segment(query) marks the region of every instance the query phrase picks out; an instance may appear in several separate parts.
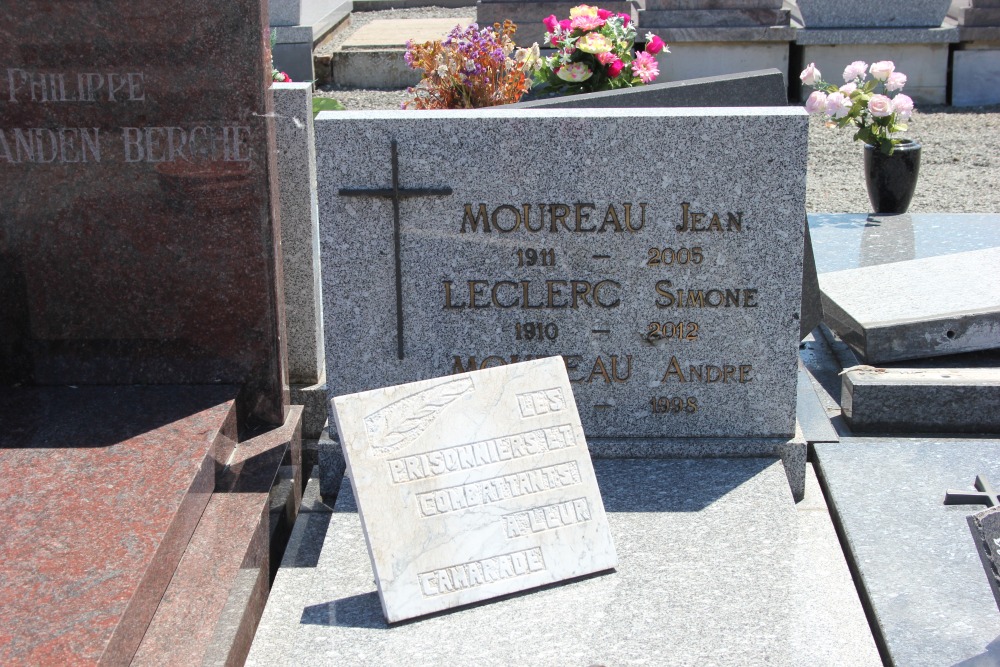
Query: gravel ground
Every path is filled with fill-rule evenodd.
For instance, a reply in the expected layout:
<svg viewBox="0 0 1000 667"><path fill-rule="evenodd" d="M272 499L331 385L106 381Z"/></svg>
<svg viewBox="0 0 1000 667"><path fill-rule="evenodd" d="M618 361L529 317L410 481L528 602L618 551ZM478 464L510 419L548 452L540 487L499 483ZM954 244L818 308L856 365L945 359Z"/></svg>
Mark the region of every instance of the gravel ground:
<svg viewBox="0 0 1000 667"><path fill-rule="evenodd" d="M1000 106L959 109L941 106L917 108L909 124L911 130L905 135L923 143L921 170L917 190L910 208L911 213L940 212L967 212L1000 213ZM807 182L807 212L856 212L870 210L863 178L862 144L853 142L851 130L826 126L822 118L810 118ZM361 26L378 18L453 18L471 15L468 7L454 9L426 7L352 14L350 27L319 47L317 53L329 52L338 47L345 37ZM365 90L337 90L326 88L316 94L336 98L350 110L397 109L407 96L405 91Z"/></svg>

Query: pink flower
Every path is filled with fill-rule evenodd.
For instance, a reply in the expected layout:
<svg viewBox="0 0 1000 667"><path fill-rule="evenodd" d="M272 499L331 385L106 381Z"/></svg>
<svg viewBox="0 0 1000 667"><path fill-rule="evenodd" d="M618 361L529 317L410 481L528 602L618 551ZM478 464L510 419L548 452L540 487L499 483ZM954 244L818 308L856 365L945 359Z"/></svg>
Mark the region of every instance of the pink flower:
<svg viewBox="0 0 1000 667"><path fill-rule="evenodd" d="M808 67L804 69L800 75L801 82L807 85L812 86L821 80L821 73L818 68L816 68L814 63L810 63Z"/></svg>
<svg viewBox="0 0 1000 667"><path fill-rule="evenodd" d="M605 21L596 16L583 15L572 19L571 24L572 28L586 31L595 30L605 24Z"/></svg>
<svg viewBox="0 0 1000 667"><path fill-rule="evenodd" d="M895 67L893 61L881 61L875 63L870 66L869 73L876 79L880 81L886 81L893 72Z"/></svg>
<svg viewBox="0 0 1000 667"><path fill-rule="evenodd" d="M849 97L851 94L857 90L857 84L853 82L846 83L839 88L839 92Z"/></svg>
<svg viewBox="0 0 1000 667"><path fill-rule="evenodd" d="M606 21L610 17L614 16L614 13L608 10L604 9L598 8L597 13L599 18Z"/></svg>
<svg viewBox="0 0 1000 667"><path fill-rule="evenodd" d="M565 19L559 22L559 27L564 31L569 33L572 29L572 23L569 19Z"/></svg>
<svg viewBox="0 0 1000 667"><path fill-rule="evenodd" d="M631 66L633 74L639 78L645 84L651 83L659 74L658 64L654 56L646 52L638 52Z"/></svg>
<svg viewBox="0 0 1000 667"><path fill-rule="evenodd" d="M811 114L820 113L825 110L827 101L827 95L821 91L816 90L812 93L807 100L805 106L807 112Z"/></svg>
<svg viewBox="0 0 1000 667"><path fill-rule="evenodd" d="M846 117L851 111L853 104L849 97L840 92L834 92L827 97L825 111L827 115L835 119L840 119Z"/></svg>
<svg viewBox="0 0 1000 667"><path fill-rule="evenodd" d="M617 16L622 19L624 27L628 27L631 21L630 15L623 13L619 13Z"/></svg>
<svg viewBox="0 0 1000 667"><path fill-rule="evenodd" d="M645 49L645 52L655 55L664 49L666 45L662 39L658 36L647 33L647 41Z"/></svg>
<svg viewBox="0 0 1000 667"><path fill-rule="evenodd" d="M864 77L868 67L867 63L863 61L855 61L846 67L843 73L844 82L851 82L859 78Z"/></svg>
<svg viewBox="0 0 1000 667"><path fill-rule="evenodd" d="M543 23L548 33L555 33L559 27L559 22L554 14L543 19Z"/></svg>
<svg viewBox="0 0 1000 667"><path fill-rule="evenodd" d="M604 65L608 65L618 59L618 58L613 52L609 51L609 52L600 53L596 55L597 60Z"/></svg>
<svg viewBox="0 0 1000 667"><path fill-rule="evenodd" d="M879 118L890 116L893 112L893 103L891 99L886 96L876 94L869 100L868 109L873 116Z"/></svg>
<svg viewBox="0 0 1000 667"><path fill-rule="evenodd" d="M904 94L897 94L892 102L892 107L899 120L904 121L908 120L912 115L914 104L912 99L908 96Z"/></svg>
<svg viewBox="0 0 1000 667"><path fill-rule="evenodd" d="M617 78L621 72L624 67L624 63L616 57L608 66L608 76L611 78Z"/></svg>
<svg viewBox="0 0 1000 667"><path fill-rule="evenodd" d="M907 76L903 73L895 71L889 75L886 81L886 91L897 91L903 88L907 81Z"/></svg>

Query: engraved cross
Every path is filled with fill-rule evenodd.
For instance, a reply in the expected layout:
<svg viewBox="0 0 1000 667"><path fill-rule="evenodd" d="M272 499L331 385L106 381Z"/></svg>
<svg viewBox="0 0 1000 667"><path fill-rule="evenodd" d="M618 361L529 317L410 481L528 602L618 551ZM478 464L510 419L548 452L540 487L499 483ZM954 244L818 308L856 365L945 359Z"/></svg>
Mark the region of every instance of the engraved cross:
<svg viewBox="0 0 1000 667"><path fill-rule="evenodd" d="M390 188L363 189L353 188L343 188L338 191L339 196L350 197L375 197L391 199L393 203L393 234L396 306L397 342L397 355L400 360L404 359L404 350L402 300L401 252L400 231L400 199L427 196L442 196L451 195L453 191L450 187L440 188L400 188L399 183L399 170L397 148L397 142L393 138L391 146L392 183Z"/></svg>
<svg viewBox="0 0 1000 667"><path fill-rule="evenodd" d="M962 505L967 504L984 505L988 507L996 507L1000 506L1000 500L997 493L987 479L982 475L977 475L974 484L978 492L947 490L944 502L945 505Z"/></svg>

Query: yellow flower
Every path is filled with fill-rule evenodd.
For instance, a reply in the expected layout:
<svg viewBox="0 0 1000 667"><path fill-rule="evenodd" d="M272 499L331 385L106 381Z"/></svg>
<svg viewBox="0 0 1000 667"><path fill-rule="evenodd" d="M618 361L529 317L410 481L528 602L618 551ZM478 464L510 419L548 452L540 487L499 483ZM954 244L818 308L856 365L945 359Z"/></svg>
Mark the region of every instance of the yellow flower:
<svg viewBox="0 0 1000 667"><path fill-rule="evenodd" d="M586 34L578 40L576 44L577 48L587 53L594 54L606 53L612 50L612 42L602 35L596 32L591 32Z"/></svg>
<svg viewBox="0 0 1000 667"><path fill-rule="evenodd" d="M585 5L581 5L570 9L570 19L586 16L593 17L598 17L598 8L596 7Z"/></svg>

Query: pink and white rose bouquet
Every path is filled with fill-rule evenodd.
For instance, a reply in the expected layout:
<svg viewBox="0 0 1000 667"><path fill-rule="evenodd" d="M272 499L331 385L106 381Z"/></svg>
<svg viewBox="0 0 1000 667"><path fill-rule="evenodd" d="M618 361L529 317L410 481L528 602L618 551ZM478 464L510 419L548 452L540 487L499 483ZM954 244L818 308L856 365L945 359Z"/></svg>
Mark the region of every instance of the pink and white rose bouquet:
<svg viewBox="0 0 1000 667"><path fill-rule="evenodd" d="M894 135L908 129L907 122L913 114L914 104L910 97L900 92L906 84L907 78L905 74L896 71L893 61L881 61L870 65L862 61L855 61L846 67L843 73L844 84L839 87L823 80L821 73L812 62L801 74L800 78L803 83L815 89L806 101L805 108L811 114L824 114L840 127L852 125L858 128L853 138L878 148L885 154L892 154L894 149L902 140Z"/></svg>
<svg viewBox="0 0 1000 667"><path fill-rule="evenodd" d="M561 94L590 92L636 86L653 82L660 73L655 55L669 50L661 38L651 33L647 33L645 51L633 53L636 31L629 15L586 5L580 5L570 10L570 18L560 20L553 14L543 20L546 30L545 45L557 49L555 54L542 59L534 74L535 83L550 92Z"/></svg>

